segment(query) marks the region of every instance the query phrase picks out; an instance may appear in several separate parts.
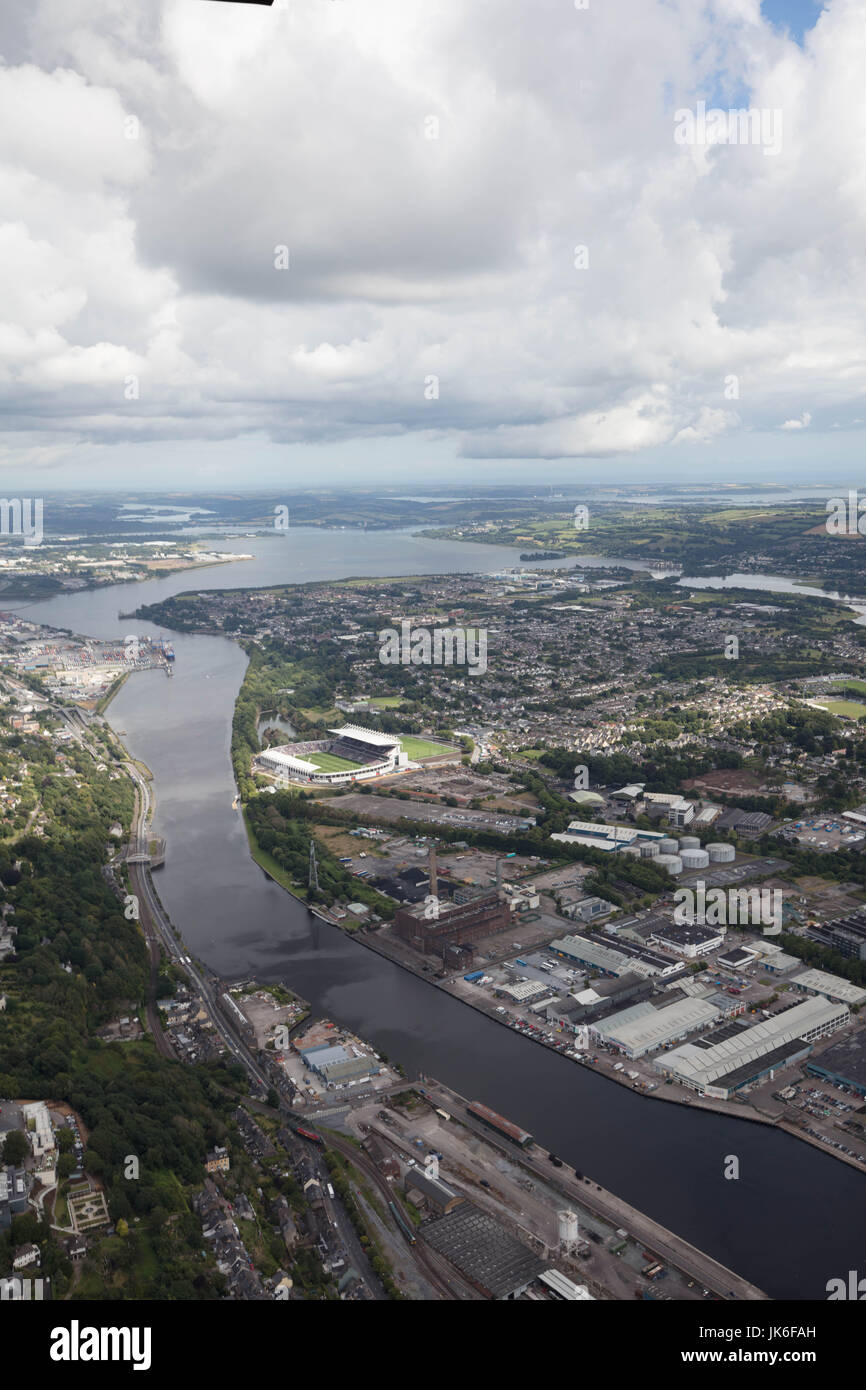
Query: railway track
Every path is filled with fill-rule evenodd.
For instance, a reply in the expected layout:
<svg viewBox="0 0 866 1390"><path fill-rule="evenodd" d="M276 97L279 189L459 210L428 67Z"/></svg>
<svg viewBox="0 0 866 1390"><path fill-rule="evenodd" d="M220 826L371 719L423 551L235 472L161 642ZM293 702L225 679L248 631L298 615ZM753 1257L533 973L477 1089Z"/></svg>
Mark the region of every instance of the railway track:
<svg viewBox="0 0 866 1390"><path fill-rule="evenodd" d="M385 1199L386 1205L394 1200L393 1190L371 1162L354 1147L330 1133L327 1142L329 1147L333 1148L372 1181ZM430 1252L420 1241L412 1246L407 1245L407 1249L427 1280L431 1284L448 1300L458 1301L461 1297L454 1289L443 1272L434 1263Z"/></svg>

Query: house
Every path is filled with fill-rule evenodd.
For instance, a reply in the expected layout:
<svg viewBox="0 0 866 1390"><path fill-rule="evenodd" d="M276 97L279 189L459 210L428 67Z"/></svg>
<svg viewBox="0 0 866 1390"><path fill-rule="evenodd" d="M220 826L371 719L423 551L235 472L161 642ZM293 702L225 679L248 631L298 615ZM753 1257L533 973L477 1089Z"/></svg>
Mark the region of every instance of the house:
<svg viewBox="0 0 866 1390"><path fill-rule="evenodd" d="M18 1270L39 1263L41 1258L39 1248L34 1244L30 1243L20 1247L14 1252L12 1261L13 1269Z"/></svg>
<svg viewBox="0 0 866 1390"><path fill-rule="evenodd" d="M230 1167L230 1161L226 1147L216 1146L213 1150L208 1152L205 1165L206 1169L209 1173L220 1171L229 1171Z"/></svg>

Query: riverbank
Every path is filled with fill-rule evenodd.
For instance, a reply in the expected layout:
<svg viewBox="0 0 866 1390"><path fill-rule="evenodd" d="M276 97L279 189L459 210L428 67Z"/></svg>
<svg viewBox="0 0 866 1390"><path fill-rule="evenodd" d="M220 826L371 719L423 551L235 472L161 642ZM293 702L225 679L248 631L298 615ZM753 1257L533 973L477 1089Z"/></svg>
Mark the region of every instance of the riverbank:
<svg viewBox="0 0 866 1390"><path fill-rule="evenodd" d="M767 1300L767 1293L613 1193L607 1190L589 1175L573 1173L563 1166L553 1167L548 1154L535 1142L522 1149L501 1139L489 1127L478 1124L466 1110L467 1100L454 1090L428 1078L422 1088L432 1104L440 1105L455 1119L504 1154L506 1158L561 1192L566 1200L608 1222L625 1233L625 1237L650 1247L655 1254L687 1276L699 1281L725 1299L740 1301Z"/></svg>
<svg viewBox="0 0 866 1390"><path fill-rule="evenodd" d="M639 1089L625 1073L611 1070L615 1059L612 1054L609 1067L569 1056L563 1059L647 1100L664 1102L670 1105L704 1111L781 1131L812 1146L829 1157L844 1163L863 1176L863 1166L855 1159L828 1146L801 1129L783 1116L769 1115L742 1101L729 1101L701 1096L696 1093L670 1094L661 1083L655 1092ZM450 981L432 979L408 959L385 948L370 928L350 935L352 939L421 981L436 988L509 1032L514 1032L513 1023L493 1009L466 998ZM526 1041L562 1057L557 1047L545 1038L525 1035ZM309 908L313 915L332 926L342 926L320 909ZM297 896L290 887L285 890Z"/></svg>

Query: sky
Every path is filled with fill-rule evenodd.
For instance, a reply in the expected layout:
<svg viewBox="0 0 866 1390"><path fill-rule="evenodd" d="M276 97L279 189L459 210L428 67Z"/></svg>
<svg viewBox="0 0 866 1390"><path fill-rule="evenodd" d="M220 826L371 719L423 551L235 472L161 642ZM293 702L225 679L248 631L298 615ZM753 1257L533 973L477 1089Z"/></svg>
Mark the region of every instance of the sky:
<svg viewBox="0 0 866 1390"><path fill-rule="evenodd" d="M866 174L862 93L866 30L862 0L582 0L276 0L273 8L192 0L11 0L0 11L0 491L27 496L63 487L236 489L242 486L635 479L857 480L866 424Z"/></svg>

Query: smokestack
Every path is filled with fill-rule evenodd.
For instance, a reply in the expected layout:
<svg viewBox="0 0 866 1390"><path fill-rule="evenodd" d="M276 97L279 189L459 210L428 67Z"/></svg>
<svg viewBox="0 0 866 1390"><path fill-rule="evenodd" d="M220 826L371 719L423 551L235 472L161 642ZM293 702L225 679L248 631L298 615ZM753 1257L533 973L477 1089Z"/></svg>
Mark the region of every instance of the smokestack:
<svg viewBox="0 0 866 1390"><path fill-rule="evenodd" d="M436 851L435 842L430 846L429 857L429 887L428 891L431 896L438 897L438 889L437 866Z"/></svg>
<svg viewBox="0 0 866 1390"><path fill-rule="evenodd" d="M500 857L496 862L496 883L497 891L501 893L503 885L503 861Z"/></svg>

